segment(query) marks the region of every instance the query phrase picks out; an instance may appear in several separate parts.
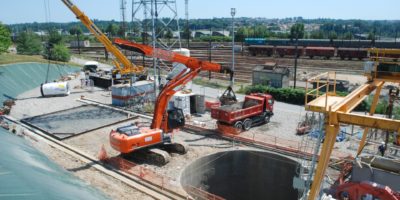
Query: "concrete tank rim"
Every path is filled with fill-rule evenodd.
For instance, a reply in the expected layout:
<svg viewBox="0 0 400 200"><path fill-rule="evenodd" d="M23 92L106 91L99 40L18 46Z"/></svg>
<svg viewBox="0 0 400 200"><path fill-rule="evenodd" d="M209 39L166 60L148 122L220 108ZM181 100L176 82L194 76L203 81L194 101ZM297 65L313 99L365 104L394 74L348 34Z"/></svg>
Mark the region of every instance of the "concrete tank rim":
<svg viewBox="0 0 400 200"><path fill-rule="evenodd" d="M194 160L185 165L180 172L178 177L177 180L179 181L179 185L180 187L186 194L187 195L191 197L184 188L182 184L182 175L186 169L188 167L192 164L201 159L209 156L219 154L233 152L253 152L273 154L274 155L283 157L287 160L293 161L294 164L300 164L299 161L296 160L296 158L285 155L280 154L276 152L261 149L257 149L249 147L239 147L238 149L234 149L222 150L217 152L209 153L198 158L197 158Z"/></svg>

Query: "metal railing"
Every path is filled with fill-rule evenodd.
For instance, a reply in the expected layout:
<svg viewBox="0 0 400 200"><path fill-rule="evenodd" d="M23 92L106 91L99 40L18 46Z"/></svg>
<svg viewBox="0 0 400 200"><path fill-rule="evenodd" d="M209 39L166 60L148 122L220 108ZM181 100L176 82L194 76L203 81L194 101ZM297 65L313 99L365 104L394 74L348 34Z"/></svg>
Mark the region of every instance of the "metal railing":
<svg viewBox="0 0 400 200"><path fill-rule="evenodd" d="M325 95L325 105L324 107L327 112L328 102L328 96L336 96L336 72L332 71L328 72L326 72L313 77L308 79L306 82L306 87L305 102L306 106L310 100L312 100L316 99L321 96ZM309 88L309 84L313 85L312 89ZM321 91L324 87L326 91ZM314 87L314 82L316 85L315 89ZM333 87L332 89L331 91L331 87Z"/></svg>

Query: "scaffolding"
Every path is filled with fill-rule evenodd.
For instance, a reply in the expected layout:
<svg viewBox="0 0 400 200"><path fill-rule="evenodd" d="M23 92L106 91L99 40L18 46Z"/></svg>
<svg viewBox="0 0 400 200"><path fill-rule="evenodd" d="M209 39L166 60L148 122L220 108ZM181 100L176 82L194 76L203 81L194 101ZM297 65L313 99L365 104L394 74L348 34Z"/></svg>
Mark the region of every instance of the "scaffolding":
<svg viewBox="0 0 400 200"><path fill-rule="evenodd" d="M167 50L171 50L174 48L181 48L180 32L179 21L176 2L175 0L132 0L132 24L136 25L137 32L141 33L142 38L144 44L149 44L148 36L151 36L151 43L154 48L159 48ZM152 63L156 66L153 66L155 71L157 67L168 72L172 69L168 65L161 60L157 60Z"/></svg>
<svg viewBox="0 0 400 200"><path fill-rule="evenodd" d="M306 114L307 123L310 127L310 132L318 132L318 138L313 137L311 133L304 135L299 145L298 152L299 150L298 158L299 160L296 172L297 176L293 180L293 187L298 189L299 194L298 199L306 199L313 179L317 158L323 138L324 115L320 113L310 112Z"/></svg>

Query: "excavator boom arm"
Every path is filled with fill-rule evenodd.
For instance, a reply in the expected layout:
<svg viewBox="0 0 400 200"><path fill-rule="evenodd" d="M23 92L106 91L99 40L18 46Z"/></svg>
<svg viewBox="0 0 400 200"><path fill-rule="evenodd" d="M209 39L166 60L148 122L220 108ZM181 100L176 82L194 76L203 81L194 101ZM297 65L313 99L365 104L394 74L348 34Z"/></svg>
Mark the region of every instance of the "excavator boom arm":
<svg viewBox="0 0 400 200"><path fill-rule="evenodd" d="M153 50L153 47L146 45L136 43L118 38L114 39L114 43L123 49L129 50L144 54L149 57L153 57L172 62L175 62L183 64L192 70L198 69L199 68L204 71L221 72L230 72L228 68L223 68L220 64L205 61L201 61L198 59L182 55L178 53L157 48Z"/></svg>
<svg viewBox="0 0 400 200"><path fill-rule="evenodd" d="M152 129L158 128L162 129L164 132L168 132L168 128L166 120L167 116L166 112L167 105L172 96L176 93L175 88L185 84L197 76L200 71L209 71L223 73L233 73L230 68L224 67L219 64L210 62L202 61L198 59L182 55L174 52L156 48L154 49L149 46L140 44L117 38L113 42L124 49L133 51L144 54L144 55L161 59L172 62L175 62L183 64L191 70L187 73L184 71L179 74L167 83L161 91L157 98L155 105L155 109L151 127Z"/></svg>
<svg viewBox="0 0 400 200"><path fill-rule="evenodd" d="M89 17L84 14L71 0L62 0L65 5L69 8L82 23L85 27L87 27L92 34L103 44L105 48L115 56L118 63L116 63L116 67L118 71L122 74L137 73L142 73L144 69L141 67L133 65L129 60L118 48L114 46L110 40L107 37L89 18Z"/></svg>

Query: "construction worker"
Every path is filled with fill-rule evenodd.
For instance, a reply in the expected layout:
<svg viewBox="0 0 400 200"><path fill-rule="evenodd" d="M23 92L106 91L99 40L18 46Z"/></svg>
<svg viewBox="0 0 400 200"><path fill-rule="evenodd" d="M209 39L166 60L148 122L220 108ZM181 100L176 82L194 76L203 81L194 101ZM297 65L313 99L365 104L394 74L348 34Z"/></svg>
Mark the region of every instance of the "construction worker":
<svg viewBox="0 0 400 200"><path fill-rule="evenodd" d="M342 198L340 199L345 200L349 200L349 193L346 191L344 191L341 195Z"/></svg>
<svg viewBox="0 0 400 200"><path fill-rule="evenodd" d="M383 155L384 157L385 150L386 152L385 142L381 142L381 145L378 146L378 149L382 157Z"/></svg>

